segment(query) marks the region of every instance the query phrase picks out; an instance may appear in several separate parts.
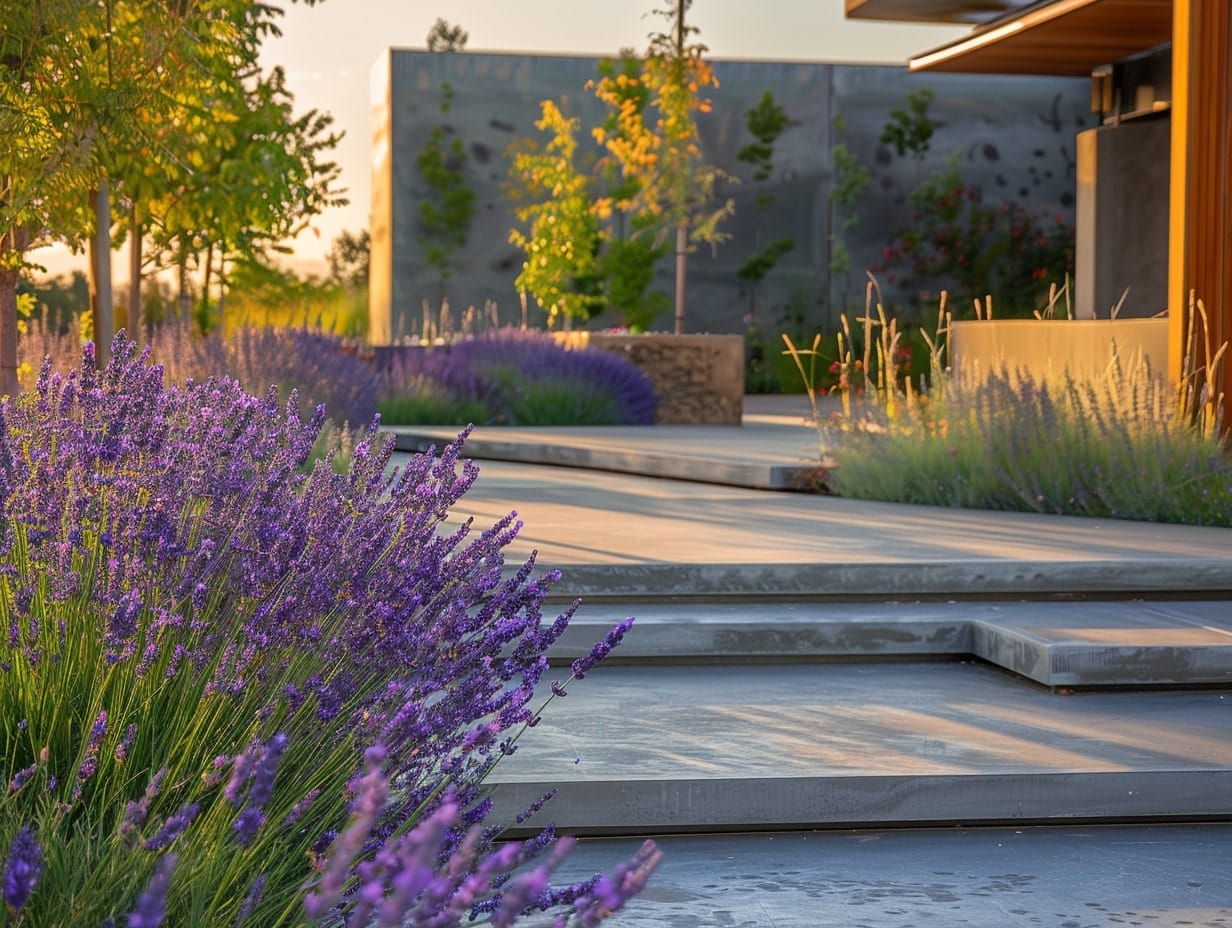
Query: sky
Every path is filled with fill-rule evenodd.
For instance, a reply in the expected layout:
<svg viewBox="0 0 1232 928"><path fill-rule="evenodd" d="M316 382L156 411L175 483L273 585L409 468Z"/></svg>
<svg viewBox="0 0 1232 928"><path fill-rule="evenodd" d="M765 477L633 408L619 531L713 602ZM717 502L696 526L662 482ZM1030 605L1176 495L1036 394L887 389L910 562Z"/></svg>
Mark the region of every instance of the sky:
<svg viewBox="0 0 1232 928"><path fill-rule="evenodd" d="M647 13L664 7L664 0L324 0L312 7L283 0L282 37L268 40L262 54L265 67L284 66L298 113L311 109L330 112L345 135L333 157L342 167L341 183L351 203L327 211L292 243L291 265L302 272L319 271L331 241L343 230L357 232L368 226L370 187L370 134L369 73L381 52L389 47L423 48L433 23L440 16L468 31L467 51L532 52L608 56L625 47L645 49L648 34L662 23ZM963 35L967 27L919 26L848 21L843 18L844 0L694 0L688 18L712 57L904 65L908 57ZM84 264L49 250L34 255L54 272ZM127 263L117 255L113 270L117 283L124 281Z"/></svg>

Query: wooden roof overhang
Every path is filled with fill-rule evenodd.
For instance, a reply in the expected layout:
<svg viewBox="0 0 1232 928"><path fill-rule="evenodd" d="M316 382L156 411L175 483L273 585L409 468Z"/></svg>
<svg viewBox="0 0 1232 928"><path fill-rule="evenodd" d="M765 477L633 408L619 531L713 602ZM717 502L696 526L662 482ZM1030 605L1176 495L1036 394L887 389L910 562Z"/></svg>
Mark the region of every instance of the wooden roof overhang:
<svg viewBox="0 0 1232 928"><path fill-rule="evenodd" d="M909 59L909 69L955 72L1066 76L1089 76L1093 69L1170 42L1172 38L1173 13L1172 0L1050 0L1026 6L975 28L969 36Z"/></svg>

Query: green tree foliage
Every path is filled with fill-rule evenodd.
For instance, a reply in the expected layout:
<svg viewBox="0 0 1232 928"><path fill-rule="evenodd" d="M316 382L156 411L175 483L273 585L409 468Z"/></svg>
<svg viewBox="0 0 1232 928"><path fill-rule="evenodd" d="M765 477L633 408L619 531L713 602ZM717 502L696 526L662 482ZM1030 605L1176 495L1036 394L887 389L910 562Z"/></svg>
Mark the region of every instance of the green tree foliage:
<svg viewBox="0 0 1232 928"><path fill-rule="evenodd" d="M460 26L452 26L445 20L437 18L428 32L428 52L461 52L466 46L467 40L472 35Z"/></svg>
<svg viewBox="0 0 1232 928"><path fill-rule="evenodd" d="M452 25L442 18L438 18L427 35L426 45L429 52L458 52L463 51L470 35L458 25Z"/></svg>
<svg viewBox="0 0 1232 928"><path fill-rule="evenodd" d="M685 284L690 243L717 243L727 237L719 232L719 224L734 208L730 200L716 210L713 204L720 171L704 163L701 155L697 116L711 111L705 89L718 86L712 66L705 60L706 45L687 40L699 30L686 24L686 15L692 0L665 0L665 8L653 12L668 21L666 31L651 34L643 74L656 114L654 133L658 143L652 180L645 188L652 212L660 214L666 228L675 230L676 252L675 330L682 333L685 325Z"/></svg>
<svg viewBox="0 0 1232 928"><path fill-rule="evenodd" d="M97 225L87 205L92 195L102 217L108 188L129 203L149 203L145 214L167 248L172 242L185 269L191 256L205 254L206 286L213 260L271 243L294 231L308 213L339 201L331 186L338 169L317 160L338 138L325 132L329 118L315 113L294 119L281 73L262 77L256 59L263 37L275 33L280 7L248 0L178 0L169 4L128 0L5 0L0 6L0 135L15 142L0 150L0 390L15 391L15 286L29 248L56 238L80 245ZM104 220L99 238L106 252L111 224ZM139 229L147 220L129 218Z"/></svg>
<svg viewBox="0 0 1232 928"><path fill-rule="evenodd" d="M366 291L369 283L370 243L369 231L365 229L358 233L354 233L344 230L332 243L326 259L330 269L330 280L340 286L357 290Z"/></svg>
<svg viewBox="0 0 1232 928"><path fill-rule="evenodd" d="M179 160L181 185L168 191L150 207L154 225L150 237L158 265L177 267L184 283L191 268L198 276L196 312L207 329L221 313L228 284L228 267L236 262L257 260L286 250L279 243L298 234L325 208L347 202L334 188L340 169L325 158L342 136L331 130L332 116L312 110L297 116L281 67L266 74L255 74L241 84L225 87L212 106L184 113L188 137L176 141L185 146Z"/></svg>
<svg viewBox="0 0 1232 928"><path fill-rule="evenodd" d="M566 118L555 103L543 100L536 127L550 136L546 144L528 140L515 149L508 188L518 204L515 215L528 228L512 230L509 241L523 250L526 258L515 283L519 290L529 292L548 315L550 325L587 319L602 306L601 281L597 260L599 244L599 221L592 207L591 177L577 166L577 144L578 118Z"/></svg>
<svg viewBox="0 0 1232 928"><path fill-rule="evenodd" d="M659 220L641 193L653 180L656 138L646 119L652 92L642 78L642 60L626 50L618 61L609 59L599 63L599 78L586 85L609 110L604 122L591 132L604 151L595 167L600 192L592 207L603 225L600 270L606 282L608 307L631 331L644 331L658 315L671 308L671 299L660 291L650 291L657 262L668 253L668 246L654 233Z"/></svg>
<svg viewBox="0 0 1232 928"><path fill-rule="evenodd" d="M755 140L737 151L737 159L751 165L753 182L764 183L772 177L776 142L783 132L795 124L788 116L784 108L776 102L771 92L766 90L756 106L745 113L745 125ZM756 232L756 249L737 271L737 277L749 283L750 321L755 320L758 313L758 289L761 282L782 258L796 246L794 240L788 237L776 238L762 245L761 215L773 204L774 196L762 190L755 199L758 221Z"/></svg>
<svg viewBox="0 0 1232 928"><path fill-rule="evenodd" d="M896 108L891 111L888 121L879 135L879 143L893 148L898 158L909 156L917 162L921 162L928 152L936 124L928 117L928 110L934 98L934 93L927 87L908 94L906 109Z"/></svg>

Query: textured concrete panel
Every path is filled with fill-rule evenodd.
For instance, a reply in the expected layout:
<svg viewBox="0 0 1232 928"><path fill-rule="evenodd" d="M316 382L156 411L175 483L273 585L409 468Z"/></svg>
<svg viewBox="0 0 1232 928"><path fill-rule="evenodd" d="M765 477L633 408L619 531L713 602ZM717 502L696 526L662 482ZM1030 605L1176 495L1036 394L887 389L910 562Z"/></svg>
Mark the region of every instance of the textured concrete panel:
<svg viewBox="0 0 1232 928"><path fill-rule="evenodd" d="M641 895L626 905L613 922L625 928L853 928L903 928L933 925L945 928L1124 928L1138 924L1169 928L1232 926L1232 825L1174 826L925 829L662 838L657 841L665 856ZM583 840L557 875L563 881L584 878L634 854L640 839Z"/></svg>
<svg viewBox="0 0 1232 928"><path fill-rule="evenodd" d="M1046 209L1073 220L1074 133L1089 124L1087 81L954 75L913 75L900 68L784 62L715 61L720 87L711 94L714 111L698 121L705 158L742 181L722 184L718 194L735 202L735 216L723 228L731 237L715 250L699 249L689 259L688 330L743 334L753 307L751 295L735 273L765 238L789 236L796 244L765 281L758 303L761 320L776 326L786 318L833 332L840 312L863 304L865 269L880 262L891 237L912 219L907 194L921 176L955 154L969 182L983 186L991 203L1005 196L1033 210ZM373 270L388 268L389 281L373 285L373 333L388 331L392 339L422 331L422 303L438 306L442 289L419 244L415 208L426 189L414 165L433 125L445 125L449 137L463 140L468 153L466 180L477 195L477 216L445 294L456 309L495 301L507 323L521 320L521 309L513 283L524 257L507 239L515 220L502 188L508 169L507 148L517 139L535 135L540 100L566 97L569 112L581 115L585 134L603 118L603 108L583 87L596 73L596 59L479 53L441 54L393 49L376 66L388 76L388 137L390 164L373 174L374 206L389 214L388 258L374 259ZM939 124L925 163L894 157L877 139L892 109L904 106L909 91L931 88L937 96L929 115ZM795 123L777 140L774 176L764 184L754 182L735 154L750 141L743 115L769 89ZM842 114L842 140L870 170L872 185L855 227L845 231L829 197L835 177L830 152L839 139L833 120ZM852 255L852 273L832 280L829 270L836 235L842 234ZM653 289L672 294L672 263L666 260L658 270ZM448 115L438 107L446 84L455 96ZM759 214L756 199L767 192L775 198L770 208ZM671 328L666 314L656 327ZM532 323L543 318L532 306Z"/></svg>
<svg viewBox="0 0 1232 928"><path fill-rule="evenodd" d="M599 667L553 703L491 776L501 816L511 816L553 786L561 788L548 813L561 828L606 832L860 825L874 823L956 822L1232 815L1232 710L1221 692L1051 693L980 664L866 664L770 666Z"/></svg>
<svg viewBox="0 0 1232 928"><path fill-rule="evenodd" d="M683 662L926 660L976 657L1049 687L1232 685L1232 603L1224 601L994 602L965 600L881 603L762 601L658 603L587 603L551 652L554 660L564 664L585 654L607 630L631 612L636 618L635 630L609 660L620 663L679 661Z"/></svg>

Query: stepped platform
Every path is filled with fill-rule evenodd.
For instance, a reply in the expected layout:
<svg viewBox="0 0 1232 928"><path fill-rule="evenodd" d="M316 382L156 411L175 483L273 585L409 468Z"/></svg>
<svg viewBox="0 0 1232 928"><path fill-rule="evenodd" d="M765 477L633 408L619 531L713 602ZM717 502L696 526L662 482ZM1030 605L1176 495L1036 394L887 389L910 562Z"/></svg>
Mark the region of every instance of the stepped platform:
<svg viewBox="0 0 1232 928"><path fill-rule="evenodd" d="M662 871L618 923L631 926L1232 925L1232 593L1232 530L874 503L787 492L816 457L816 439L798 403L787 411L749 406L744 427L723 429L478 430L465 450L480 462L480 479L452 515L483 527L515 510L525 525L509 554L511 564L536 552L539 566L562 570L553 603L583 599L571 627L553 651L548 680L568 677L568 665L626 614L638 621L617 652L552 704L491 777L496 815L508 821L551 788L558 794L522 831L550 822L584 840L571 868L606 868L637 845L631 836L658 835L667 853ZM452 430L414 430L399 443L449 440Z"/></svg>

